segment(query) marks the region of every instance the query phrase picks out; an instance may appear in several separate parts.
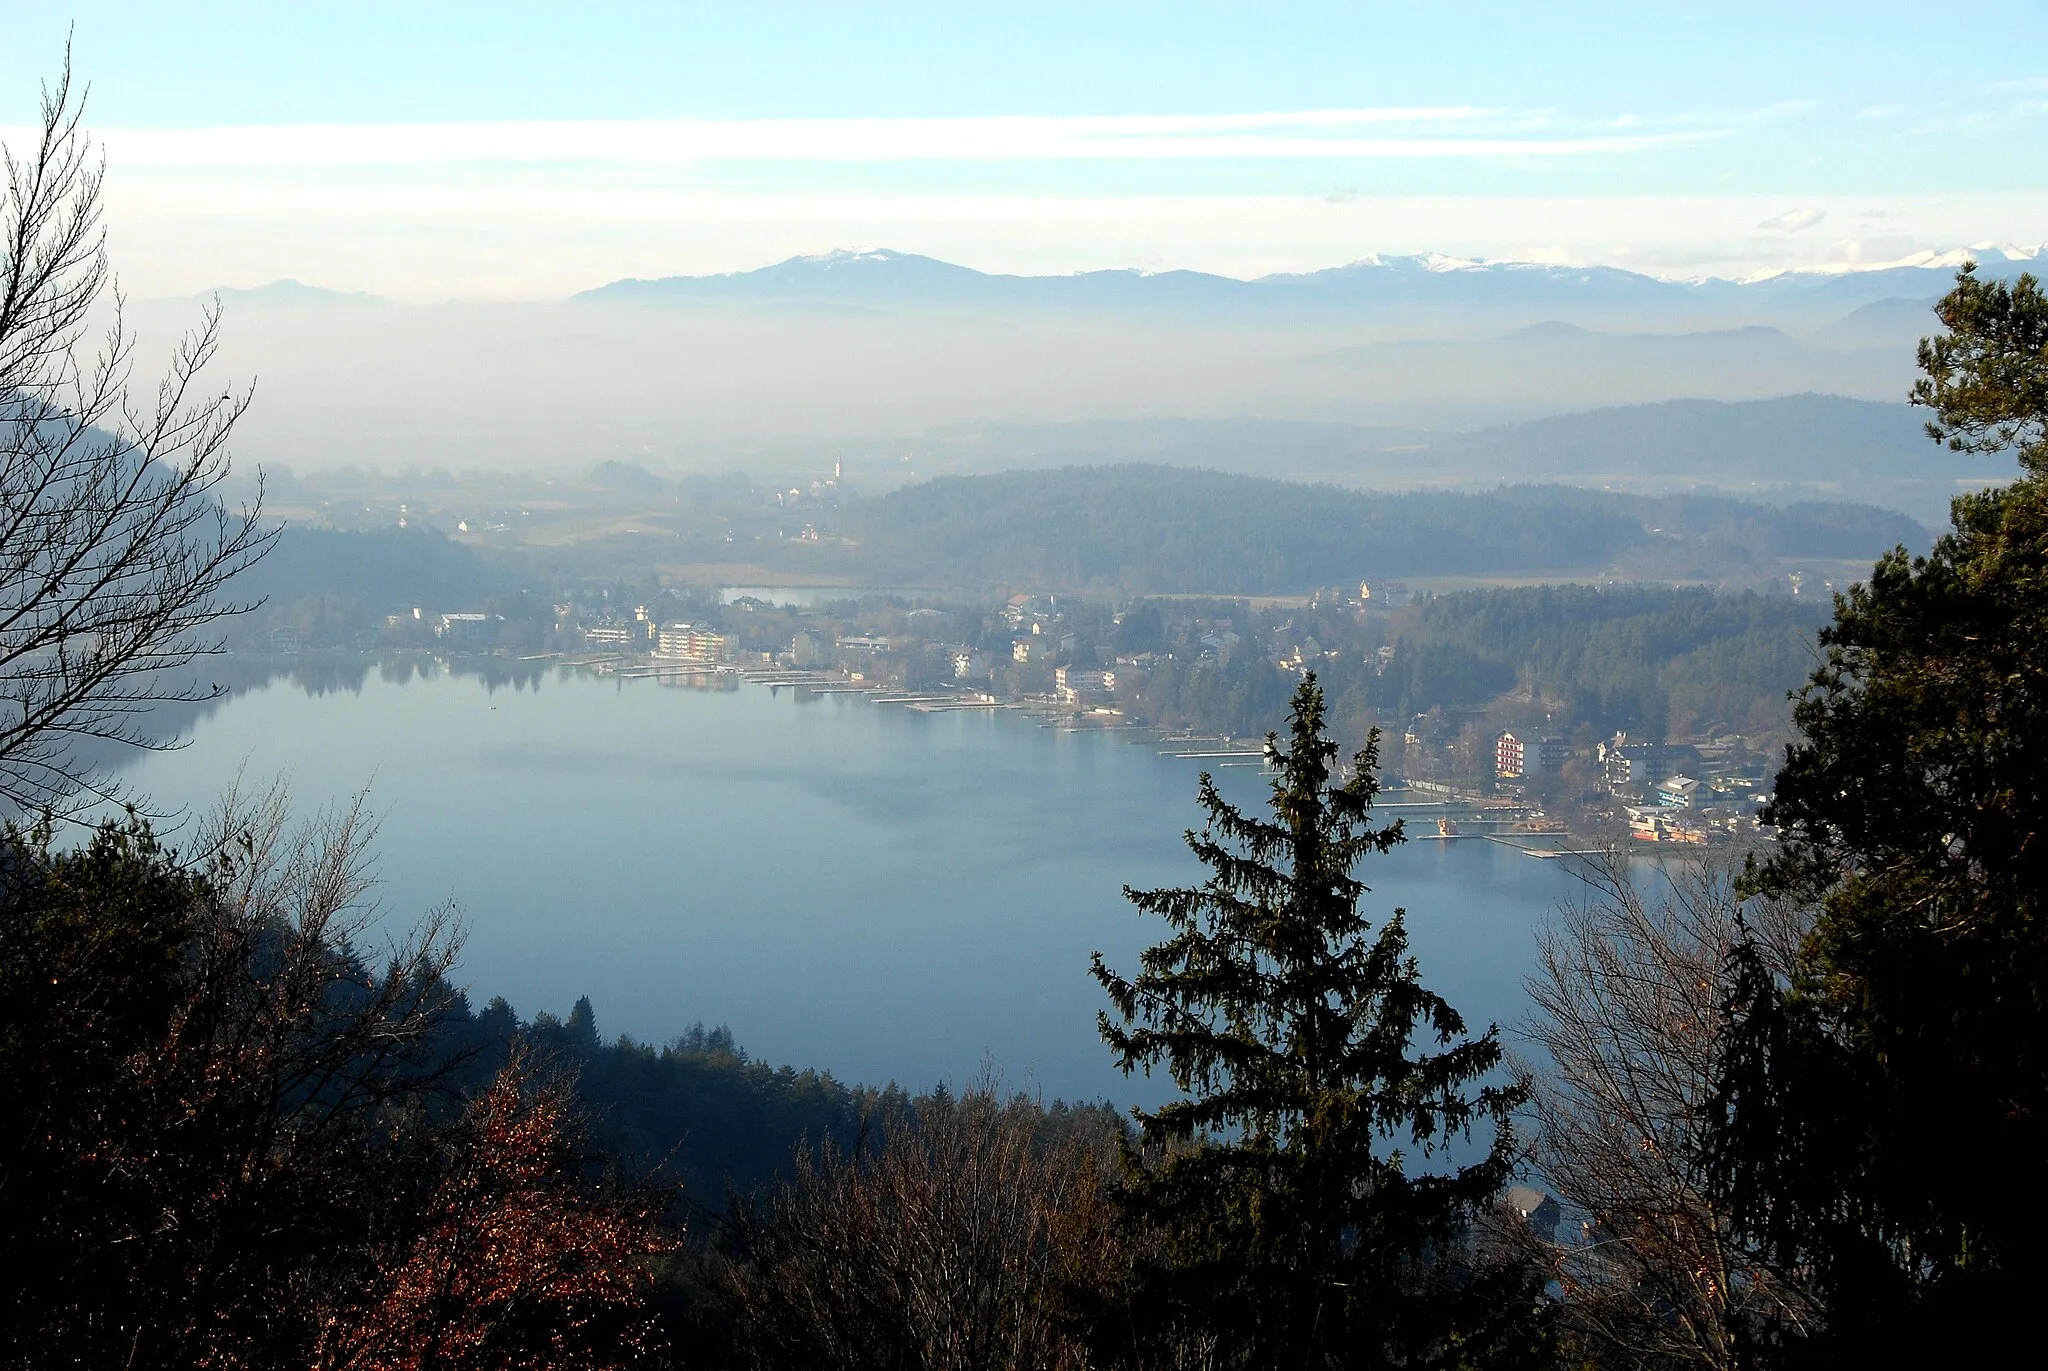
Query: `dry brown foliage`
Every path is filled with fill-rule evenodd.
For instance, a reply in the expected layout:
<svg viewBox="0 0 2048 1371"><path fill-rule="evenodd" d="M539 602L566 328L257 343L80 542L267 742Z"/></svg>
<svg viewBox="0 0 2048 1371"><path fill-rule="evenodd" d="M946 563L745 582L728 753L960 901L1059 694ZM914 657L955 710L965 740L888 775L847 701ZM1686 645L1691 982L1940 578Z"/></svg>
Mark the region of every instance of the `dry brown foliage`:
<svg viewBox="0 0 2048 1371"><path fill-rule="evenodd" d="M463 1061L441 1029L458 998L447 979L460 939L445 910L365 958L377 931L366 854L371 827L360 804L297 823L283 791L247 799L233 797L195 834L198 854L181 861L137 825L103 830L77 852L14 834L0 850L0 1087L13 1109L0 1117L0 1233L27 1270L0 1298L0 1364L144 1367L606 1367L631 1363L647 1347L647 1259L665 1249L647 1198L613 1195L593 1181L577 1148L566 1083L542 1081L520 1061L467 1104L460 1095Z"/></svg>
<svg viewBox="0 0 2048 1371"><path fill-rule="evenodd" d="M316 1366L334 1371L482 1371L486 1368L548 1368L571 1371L629 1366L646 1360L657 1341L645 1298L652 1281L652 1261L675 1249L648 1197L606 1198L582 1180L578 1130L567 1082L544 1079L522 1055L516 1055L470 1107L408 1238L378 1256L374 1301L365 1309L342 1307L329 1313Z"/></svg>
<svg viewBox="0 0 2048 1371"><path fill-rule="evenodd" d="M1555 1269L1567 1332L1601 1364L1641 1368L1738 1366L1740 1331L1766 1319L1807 1317L1808 1300L1794 1274L1770 1269L1731 1235L1729 1220L1706 1191L1702 1167L1709 1109L1717 1077L1723 973L1743 919L1766 953L1786 965L1806 923L1801 910L1738 897L1734 861L1704 857L1668 866L1664 891L1652 898L1624 853L1611 853L1589 865L1584 898L1568 903L1541 935L1538 971L1527 982L1538 1011L1525 1030L1547 1059L1523 1070L1531 1095L1531 1165L1563 1205L1571 1233L1539 1254Z"/></svg>
<svg viewBox="0 0 2048 1371"><path fill-rule="evenodd" d="M1071 1292L1112 1275L1119 1265L1104 1189L1115 1160L1113 1125L1098 1115L1049 1111L1023 1096L1004 1100L990 1087L919 1101L912 1115L882 1121L873 1140L846 1154L829 1147L799 1159L795 1177L757 1210L742 1212L716 1279L734 1320L732 1343L738 1361L761 1370L890 1366L938 1371L1064 1371L1088 1365L1087 1349L1068 1311Z"/></svg>

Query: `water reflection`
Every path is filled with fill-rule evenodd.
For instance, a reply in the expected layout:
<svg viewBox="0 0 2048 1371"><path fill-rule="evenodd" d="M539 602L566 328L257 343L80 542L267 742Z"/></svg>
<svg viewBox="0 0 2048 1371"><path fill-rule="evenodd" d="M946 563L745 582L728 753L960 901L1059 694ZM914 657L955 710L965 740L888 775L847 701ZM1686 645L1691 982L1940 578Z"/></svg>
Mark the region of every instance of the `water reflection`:
<svg viewBox="0 0 2048 1371"><path fill-rule="evenodd" d="M463 969L476 996L503 994L527 1014L593 996L603 1030L660 1042L694 1020L728 1023L753 1052L863 1081L962 1079L990 1055L1020 1084L1074 1097L1155 1098L1163 1087L1116 1076L1094 1032L1101 997L1085 972L1091 950L1125 967L1159 934L1123 903L1121 887L1179 884L1202 878L1179 835L1193 821L1196 763L1164 756L1124 734L1060 734L1008 714L920 714L845 695L774 694L765 688L677 689L500 658L227 661L238 683L230 697L192 711L190 749L138 759L129 776L164 805L205 807L237 779L284 774L309 808L364 788L385 820L379 839L383 908L407 919L451 897L465 910L471 932ZM1571 883L1564 870L1487 842L1414 843L1366 869L1375 917L1405 905L1425 976L1477 1024L1519 1019L1534 926ZM1218 776L1233 801L1259 805L1263 786L1255 769Z"/></svg>
<svg viewBox="0 0 2048 1371"><path fill-rule="evenodd" d="M212 660L202 678L225 687L228 694L257 690L281 683L315 699L334 693L361 694L373 670L380 681L395 686L443 678L474 681L490 693L502 688L538 691L555 665L549 659L515 659L489 655L437 655L415 652L397 652L373 655L336 652L286 655L226 655ZM195 715L162 720L161 728L176 727L210 715L222 701L210 701Z"/></svg>

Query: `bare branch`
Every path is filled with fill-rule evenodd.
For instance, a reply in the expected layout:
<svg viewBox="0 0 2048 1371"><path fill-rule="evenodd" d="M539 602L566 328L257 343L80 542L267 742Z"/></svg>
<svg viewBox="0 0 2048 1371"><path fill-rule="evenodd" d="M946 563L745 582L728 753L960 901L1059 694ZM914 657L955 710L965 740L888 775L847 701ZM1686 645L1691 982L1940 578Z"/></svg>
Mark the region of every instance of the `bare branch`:
<svg viewBox="0 0 2048 1371"><path fill-rule="evenodd" d="M1547 1253L1563 1290L1567 1326L1602 1366L1729 1368L1738 1366L1743 1333L1772 1319L1804 1317L1809 1298L1797 1273L1775 1270L1733 1237L1728 1216L1711 1201L1700 1165L1718 1064L1723 972L1744 916L1769 956L1785 958L1804 924L1797 909L1758 905L1746 910L1735 889L1736 866L1700 858L1664 871L1669 889L1658 899L1647 898L1625 853L1612 853L1586 870L1586 897L1564 906L1540 937L1538 971L1526 983L1537 1010L1525 1033L1546 1060L1523 1070L1533 1121L1531 1152L1535 1170L1578 1221L1578 1230Z"/></svg>
<svg viewBox="0 0 2048 1371"><path fill-rule="evenodd" d="M156 704L209 698L215 691L190 671L198 659L221 650L218 621L255 607L226 598L227 581L265 554L278 534L261 520L261 500L229 511L214 492L229 470L228 437L249 403L249 392L218 389L203 375L219 346L220 312L216 303L177 348L147 404L129 392L133 349L107 263L100 197L105 170L82 126L83 94L74 94L68 54L63 74L45 93L35 147L21 156L0 146L7 188L0 206L0 808L74 814L118 793L100 757L107 749L174 747L149 728L148 714ZM85 352L90 312L110 292L115 316L91 356Z"/></svg>

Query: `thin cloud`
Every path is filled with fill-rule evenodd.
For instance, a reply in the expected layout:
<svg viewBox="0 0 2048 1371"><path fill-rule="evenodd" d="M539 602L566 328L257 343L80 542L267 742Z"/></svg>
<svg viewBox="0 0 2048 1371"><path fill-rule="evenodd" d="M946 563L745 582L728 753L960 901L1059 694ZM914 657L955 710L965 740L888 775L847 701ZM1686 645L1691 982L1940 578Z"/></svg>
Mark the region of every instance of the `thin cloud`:
<svg viewBox="0 0 2048 1371"><path fill-rule="evenodd" d="M1815 226L1826 217L1826 211L1818 208L1802 208L1790 210L1760 222L1757 227L1762 230L1793 233Z"/></svg>
<svg viewBox="0 0 2048 1371"><path fill-rule="evenodd" d="M1719 129L1530 137L1499 111L1470 105L1207 115L1064 117L1012 116L930 119L821 119L528 122L410 125L321 125L109 130L102 139L113 163L130 166L308 166L491 163L611 163L676 166L712 162L847 162L1200 159L1377 159L1571 157L1635 152L1717 136Z"/></svg>

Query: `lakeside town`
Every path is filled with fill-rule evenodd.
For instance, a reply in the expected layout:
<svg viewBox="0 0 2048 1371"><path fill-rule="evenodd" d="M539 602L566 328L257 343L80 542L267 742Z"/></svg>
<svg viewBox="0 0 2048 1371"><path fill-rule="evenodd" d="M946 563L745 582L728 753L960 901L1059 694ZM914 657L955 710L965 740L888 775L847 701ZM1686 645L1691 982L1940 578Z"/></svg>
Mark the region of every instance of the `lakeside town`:
<svg viewBox="0 0 2048 1371"><path fill-rule="evenodd" d="M918 712L1009 709L1055 730L1132 730L1168 754L1218 766L1260 766L1264 735L1225 727L1225 712L1190 705L1175 683L1259 669L1277 680L1342 673L1358 630L1412 602L1405 584L1363 582L1288 600L1143 600L1121 610L1081 596L1020 592L991 605L934 593L929 601L829 587L667 591L629 604L611 590L559 598L542 614L412 608L351 639L355 651L426 653L452 660L498 658L695 689L736 689L742 684L851 695ZM1549 729L1540 717L1516 727L1488 727L1500 711L1436 706L1390 721L1383 710L1357 731L1378 724L1387 786L1382 805L1408 818L1411 838L1489 838L1542 857L1616 843L1703 846L1768 835L1756 815L1767 800L1767 741L1724 731L1677 741ZM269 629L259 649L287 659L318 649L283 625ZM1367 647L1355 663L1383 678L1404 650L1396 642Z"/></svg>

